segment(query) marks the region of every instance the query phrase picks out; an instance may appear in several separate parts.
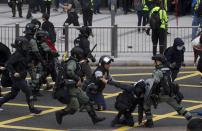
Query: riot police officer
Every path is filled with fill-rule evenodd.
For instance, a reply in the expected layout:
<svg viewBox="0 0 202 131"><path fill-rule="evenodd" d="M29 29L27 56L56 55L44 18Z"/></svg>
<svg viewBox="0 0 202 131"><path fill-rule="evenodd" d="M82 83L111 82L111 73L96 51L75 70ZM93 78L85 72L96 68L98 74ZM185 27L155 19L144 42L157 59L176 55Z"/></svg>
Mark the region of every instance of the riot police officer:
<svg viewBox="0 0 202 131"><path fill-rule="evenodd" d="M145 88L146 84L144 80L139 80L137 83L129 85L127 84L123 84L118 82L110 81L108 82L109 84L117 87L122 89L124 91L118 95L116 99L115 106L115 107L118 111L118 113L114 119L112 120L111 125L113 127L118 124L121 124L129 126L133 126L134 124L134 122L132 114L133 113L137 105L138 107L138 122L139 124L142 123L143 115L143 106L144 100ZM120 119L123 114L124 118L122 119Z"/></svg>
<svg viewBox="0 0 202 131"><path fill-rule="evenodd" d="M151 109L151 105L153 104L155 108L156 108L159 102L165 102L169 104L173 108L181 115L183 116L188 120L190 120L192 117L191 113L189 112L180 104L181 100L178 101L176 98L178 98L178 93L176 92L175 91L176 86L172 83L171 72L166 63L166 60L164 56L160 54L158 54L152 57L152 60L154 60L155 68L155 69L153 73L153 85L151 90L146 90L147 94L145 97L144 108L147 120L145 124L146 127L153 127L153 123Z"/></svg>
<svg viewBox="0 0 202 131"><path fill-rule="evenodd" d="M102 56L99 61L98 67L97 67L92 75L92 77L90 81L90 82L91 83L87 86L86 91L90 99L95 102L95 104L99 105L97 110L105 110L106 108L106 103L103 95L103 91L105 87L108 82L108 81L112 80L112 78L109 72L109 70L111 66L111 62L115 61L109 56ZM95 88L94 91L91 91L88 89L90 84L91 85L92 85L93 82L95 84Z"/></svg>
<svg viewBox="0 0 202 131"><path fill-rule="evenodd" d="M169 67L170 67L172 74L172 81L173 81L177 78L177 74L178 74L180 69L183 64L184 66L184 54L185 50L184 43L181 38L175 38L174 41L173 46L166 49L164 53L164 57L165 56Z"/></svg>
<svg viewBox="0 0 202 131"><path fill-rule="evenodd" d="M7 87L11 85L11 81L9 75L8 77L8 72L5 68L5 64L7 60L8 60L11 55L11 51L10 50L7 46L0 42L0 74L2 75L1 80L1 84L3 87ZM0 97L2 96L1 91L1 87L0 90Z"/></svg>
<svg viewBox="0 0 202 131"><path fill-rule="evenodd" d="M35 24L29 23L28 23L25 28L24 34L25 32L25 38L28 40L29 44L28 43L29 47L29 51L32 58L32 66L29 67L29 73L31 77L31 86L33 89L38 88L39 81L38 80L36 77L36 72L37 68L36 70L38 64L41 63L41 64L43 68L43 70L46 70L46 65L44 60L43 59L43 58L40 53L39 50L36 39L34 37L37 29L38 29ZM40 96L42 94L36 94Z"/></svg>
<svg viewBox="0 0 202 131"><path fill-rule="evenodd" d="M45 89L49 89L51 88L51 84L50 86L46 79L49 74L51 75L53 81L55 82L56 81L57 73L56 75L55 64L55 57L57 60L58 53L53 51L52 50L49 46L49 43L50 41L48 32L44 31L37 31L36 34L37 43L39 48L39 51L42 56L44 61L45 61L46 67L47 67L46 70L41 71L37 72L41 75L39 81L39 89L41 85L41 84L45 82L46 84L47 82L47 88ZM37 68L41 68L41 64L40 66L39 64Z"/></svg>
<svg viewBox="0 0 202 131"><path fill-rule="evenodd" d="M92 62L95 62L96 60L94 56L93 56L91 51L90 48L90 41L88 39L91 34L92 36L92 32L91 29L87 26L81 26L83 27L79 28L80 33L78 37L74 40L74 45L80 47L82 50L83 48L84 53L84 57L83 57L81 62L82 68L83 71L86 77L87 82L91 79L92 73L92 71L90 67L88 59L91 59Z"/></svg>
<svg viewBox="0 0 202 131"><path fill-rule="evenodd" d="M29 47L28 46L29 41L24 37L21 36L16 38L15 43L13 46L16 50L11 56L7 62L6 63L6 68L9 72L9 76L10 76L12 81L12 85L11 92L6 94L0 101L0 107L5 103L12 99L14 99L21 89L26 96L26 100L29 107L30 112L33 113L38 114L42 111L34 107L33 98L32 92L30 88L27 84L27 82L25 79L27 75L27 72L30 61L29 53L27 51Z"/></svg>
<svg viewBox="0 0 202 131"><path fill-rule="evenodd" d="M65 88L66 92L65 94L69 94L67 98L65 103L67 104L66 108L56 112L56 119L58 124L61 124L62 122L62 118L66 115L68 114L71 115L75 114L78 109L80 105L84 105L88 113L91 118L93 123L95 124L98 122L105 120L106 119L102 117L98 117L95 112L93 107L85 93L81 88L81 85L83 77L81 69L81 65L79 64L79 60L81 59L83 52L83 50L78 47L76 47L71 50L71 55L69 59L63 63L64 75L63 73L64 79L63 80L64 86L61 87Z"/></svg>
<svg viewBox="0 0 202 131"><path fill-rule="evenodd" d="M10 0L11 4L12 12L13 16L11 17L16 17L16 5L18 10L19 16L20 18L24 17L22 15L22 4L23 0Z"/></svg>

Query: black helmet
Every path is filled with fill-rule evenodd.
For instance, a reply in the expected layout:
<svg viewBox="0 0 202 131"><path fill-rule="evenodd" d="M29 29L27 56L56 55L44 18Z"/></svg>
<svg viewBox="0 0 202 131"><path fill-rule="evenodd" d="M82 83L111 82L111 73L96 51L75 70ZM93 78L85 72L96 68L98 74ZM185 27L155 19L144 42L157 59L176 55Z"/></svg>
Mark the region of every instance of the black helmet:
<svg viewBox="0 0 202 131"><path fill-rule="evenodd" d="M16 37L15 42L16 43L12 44L12 47L16 49L17 50L24 51L28 50L29 46L29 41L23 36L18 36L20 37Z"/></svg>
<svg viewBox="0 0 202 131"><path fill-rule="evenodd" d="M109 56L105 55L106 56L101 56L99 60L99 63L100 65L109 64L112 62L114 62L114 59Z"/></svg>
<svg viewBox="0 0 202 131"><path fill-rule="evenodd" d="M166 63L166 59L164 55L160 54L155 54L157 55L152 56L152 60L159 61L163 62L161 63Z"/></svg>
<svg viewBox="0 0 202 131"><path fill-rule="evenodd" d="M32 18L31 23L35 25L38 30L41 26L41 22L37 19L33 19Z"/></svg>
<svg viewBox="0 0 202 131"><path fill-rule="evenodd" d="M146 83L145 82L142 78L141 80L140 80L135 84L134 85L134 94L138 97L140 97L142 93L143 95L145 92Z"/></svg>
<svg viewBox="0 0 202 131"><path fill-rule="evenodd" d="M88 38L91 34L92 36L92 32L91 28L90 28L87 26L81 26L83 27L79 28L78 29L82 35L86 35Z"/></svg>
<svg viewBox="0 0 202 131"><path fill-rule="evenodd" d="M47 31L39 30L41 31L37 31L36 34L37 41L38 40L42 40L42 38L47 38L49 35Z"/></svg>
<svg viewBox="0 0 202 131"><path fill-rule="evenodd" d="M82 49L79 47L75 47L73 48L72 48L71 52L71 56L79 60L83 58L84 57L84 53L83 49Z"/></svg>
<svg viewBox="0 0 202 131"><path fill-rule="evenodd" d="M28 23L25 28L25 29L24 33L27 34L34 35L37 29L35 25L32 23Z"/></svg>

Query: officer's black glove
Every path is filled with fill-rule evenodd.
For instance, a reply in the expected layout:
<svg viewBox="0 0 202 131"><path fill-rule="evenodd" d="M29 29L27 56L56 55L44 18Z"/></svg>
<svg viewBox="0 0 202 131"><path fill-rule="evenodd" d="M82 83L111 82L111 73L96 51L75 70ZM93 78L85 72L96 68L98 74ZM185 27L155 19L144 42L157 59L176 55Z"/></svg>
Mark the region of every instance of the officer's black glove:
<svg viewBox="0 0 202 131"><path fill-rule="evenodd" d="M97 61L96 60L95 57L92 57L91 60L93 63Z"/></svg>

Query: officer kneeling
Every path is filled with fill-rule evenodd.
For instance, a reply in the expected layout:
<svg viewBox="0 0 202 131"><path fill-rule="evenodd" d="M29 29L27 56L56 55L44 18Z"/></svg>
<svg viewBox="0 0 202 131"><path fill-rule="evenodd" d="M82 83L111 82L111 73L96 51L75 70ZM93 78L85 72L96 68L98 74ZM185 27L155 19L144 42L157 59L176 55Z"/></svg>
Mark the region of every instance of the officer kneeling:
<svg viewBox="0 0 202 131"><path fill-rule="evenodd" d="M117 96L115 104L115 107L118 111L118 113L111 123L112 128L113 127L117 124L120 124L129 126L133 126L134 124L134 122L132 114L136 107L137 105L138 107L138 120L139 124L142 123L143 115L143 105L144 101L145 87L146 85L144 80L140 80L135 84L131 85L123 84L111 81L108 83L111 85L113 85L124 90L124 91ZM124 118L122 119L120 119L123 114Z"/></svg>
<svg viewBox="0 0 202 131"><path fill-rule="evenodd" d="M76 47L71 50L71 55L69 59L63 62L62 66L64 70L63 73L64 73L62 76L64 81L62 82L56 81L56 88L65 88L67 94L68 92L68 95L66 95L66 98L63 98L63 103L67 105L66 108L56 112L55 114L57 123L60 124L62 123L62 119L65 115L69 114L71 115L75 114L78 109L79 109L80 105L84 105L88 113L91 118L93 123L95 124L98 122L105 120L105 118L103 117L99 117L97 116L93 107L85 93L81 88L82 78L83 80L83 75L81 70L81 66L79 62L80 60L83 56L83 51L81 48L77 47ZM57 87L58 83L63 83L63 86L58 86ZM60 97L56 95L55 97L58 98L60 98L59 100L61 100L61 98ZM59 89L55 89L57 95L57 91L61 90ZM75 82L75 84L72 83Z"/></svg>
<svg viewBox="0 0 202 131"><path fill-rule="evenodd" d="M181 98L180 96L179 89L177 89L177 86L172 86L176 84L173 84L172 81L171 76L172 74L170 70L167 65L166 60L164 56L160 54L158 54L154 56L153 55L152 60L154 60L155 65L155 69L153 73L153 82L150 82L151 87L146 89L144 104L144 108L147 120L145 124L146 127L153 127L153 123L151 111L151 105L153 104L155 108L157 107L158 103L162 102L166 102L167 103L175 109L179 114L184 116L187 120L190 120L192 117L191 113L189 112L180 104L182 96Z"/></svg>

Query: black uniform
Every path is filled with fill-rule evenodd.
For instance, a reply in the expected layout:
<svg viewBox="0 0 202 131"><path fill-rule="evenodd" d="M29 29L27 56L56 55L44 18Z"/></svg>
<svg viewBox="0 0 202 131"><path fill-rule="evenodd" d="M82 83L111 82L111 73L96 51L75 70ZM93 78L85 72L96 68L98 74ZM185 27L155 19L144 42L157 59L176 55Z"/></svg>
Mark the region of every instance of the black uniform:
<svg viewBox="0 0 202 131"><path fill-rule="evenodd" d="M115 126L117 124L122 124L130 126L133 126L134 124L133 115L132 117L132 113L135 109L137 105L138 107L138 118L139 124L142 123L143 115L143 105L144 99L145 87L146 85L144 81L139 81L137 84L133 85L122 84L117 82L110 81L109 84L113 85L124 90L124 91L117 96L115 104L115 107L118 111L118 113L114 119L111 124L111 126ZM124 119L122 120L120 119L122 115L124 115Z"/></svg>
<svg viewBox="0 0 202 131"><path fill-rule="evenodd" d="M12 7L12 13L14 18L16 15L16 5L18 10L19 16L19 17L23 17L22 14L22 2L24 1L20 0L11 0L12 5L11 3Z"/></svg>
<svg viewBox="0 0 202 131"><path fill-rule="evenodd" d="M8 61L6 63L6 68L9 72L9 77L10 75L13 84L12 85L11 92L5 95L0 101L0 107L5 103L9 101L10 100L15 98L21 89L25 94L26 96L26 100L29 107L30 112L37 114L38 114L42 111L37 109L34 106L32 92L30 88L27 84L27 82L25 79L27 75L28 65L29 62L30 64L30 58L27 51L27 46L28 42L25 37L17 37L15 43L14 48L15 46L16 50L14 54L12 54ZM16 74L17 73L20 75L16 76Z"/></svg>
<svg viewBox="0 0 202 131"><path fill-rule="evenodd" d="M184 61L184 54L185 50L184 43L180 38L175 38L173 46L166 49L164 53L165 56L167 60L168 64L169 68L170 67L172 74L172 80L173 82L176 78L180 68L181 68L182 65ZM181 49L178 49L179 48Z"/></svg>
<svg viewBox="0 0 202 131"><path fill-rule="evenodd" d="M90 79L92 75L92 71L89 64L88 63L88 58L90 58L92 62L94 62L97 60L92 56L90 48L90 43L88 39L89 36L91 32L91 29L89 28L84 26L84 27L81 28L80 31L79 37L76 38L74 42L75 46L79 46L82 50L83 48L84 54L84 58L82 58L87 60L87 62L85 62L81 63L82 67L82 70L86 76L87 81L88 80Z"/></svg>
<svg viewBox="0 0 202 131"><path fill-rule="evenodd" d="M9 58L11 54L10 50L7 46L0 42L0 66L4 67L6 62ZM11 86L11 81L9 76L8 75L8 71L6 70L0 70L0 74L2 74L1 80L1 84L4 88L5 87ZM0 90L0 96L2 96L1 93L1 87Z"/></svg>
<svg viewBox="0 0 202 131"><path fill-rule="evenodd" d="M83 16L83 20L84 26L92 26L93 12L93 4L92 0L81 0L81 4Z"/></svg>

